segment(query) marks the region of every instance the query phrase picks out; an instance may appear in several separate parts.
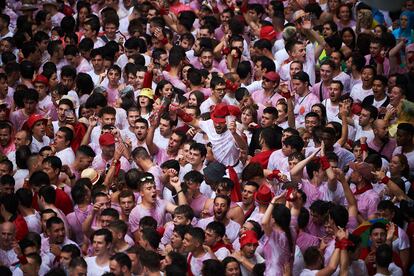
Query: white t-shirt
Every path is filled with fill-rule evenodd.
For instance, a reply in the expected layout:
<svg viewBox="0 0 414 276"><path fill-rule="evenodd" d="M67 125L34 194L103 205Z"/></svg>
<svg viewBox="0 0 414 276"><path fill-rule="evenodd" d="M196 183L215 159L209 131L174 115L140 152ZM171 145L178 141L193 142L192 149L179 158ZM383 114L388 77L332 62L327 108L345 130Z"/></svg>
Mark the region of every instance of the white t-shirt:
<svg viewBox="0 0 414 276"><path fill-rule="evenodd" d="M350 95L353 100L357 102L361 102L368 96L373 95L373 93L372 89L370 89L366 90L362 88L362 82L357 84L352 87Z"/></svg>
<svg viewBox="0 0 414 276"><path fill-rule="evenodd" d="M355 137L355 141L360 139L362 137L367 137L367 143L370 143L375 137L375 135L372 129L372 128L368 130L363 130L361 126L360 127L358 120L357 122L355 119L354 124L356 131Z"/></svg>
<svg viewBox="0 0 414 276"><path fill-rule="evenodd" d="M98 266L96 262L96 256L92 256L94 257L88 257L84 258L87 264L87 276L100 276L105 273L108 272L110 272L109 263L109 261L107 265L103 266Z"/></svg>
<svg viewBox="0 0 414 276"><path fill-rule="evenodd" d="M72 165L75 160L75 155L71 147L68 147L58 152L56 152L55 156L59 157L62 163L62 165Z"/></svg>
<svg viewBox="0 0 414 276"><path fill-rule="evenodd" d="M331 99L327 98L329 99L326 99L321 103L325 106L326 110L327 118L327 122L330 122L336 120L334 119L338 116L339 110L339 105L332 105Z"/></svg>
<svg viewBox="0 0 414 276"><path fill-rule="evenodd" d="M230 219L228 224L226 226L226 233L227 237L230 241L232 243L238 238L238 234L240 229L240 224ZM205 218L198 221L197 226L205 230L207 226L210 222L214 221L214 217L207 217L209 218Z"/></svg>
<svg viewBox="0 0 414 276"><path fill-rule="evenodd" d="M239 150L236 145L234 138L230 131L228 130L223 133L219 134L215 130L213 121L211 119L206 121L200 121L199 124L200 129L206 133L209 139L212 144L212 149L215 159L219 162L226 166L232 166L236 164L239 160ZM238 131L239 135L242 134Z"/></svg>
<svg viewBox="0 0 414 276"><path fill-rule="evenodd" d="M42 137L42 141L38 141L36 138L32 137L32 142L30 146L31 152L36 152L38 153L42 147L49 146L50 142L50 138L45 135Z"/></svg>
<svg viewBox="0 0 414 276"><path fill-rule="evenodd" d="M29 232L34 232L39 234L42 232L41 225L41 220L40 215L35 209L35 213L24 217L25 220L27 224Z"/></svg>
<svg viewBox="0 0 414 276"><path fill-rule="evenodd" d="M215 103L210 97L208 98L204 101L203 102L200 106L200 110L201 114L206 113L211 111L211 106L213 106L217 104L218 103Z"/></svg>
<svg viewBox="0 0 414 276"><path fill-rule="evenodd" d="M163 136L160 132L160 128L158 127L157 127L154 132L154 136L153 140L155 144L158 148L164 149L166 150L168 146L169 138Z"/></svg>

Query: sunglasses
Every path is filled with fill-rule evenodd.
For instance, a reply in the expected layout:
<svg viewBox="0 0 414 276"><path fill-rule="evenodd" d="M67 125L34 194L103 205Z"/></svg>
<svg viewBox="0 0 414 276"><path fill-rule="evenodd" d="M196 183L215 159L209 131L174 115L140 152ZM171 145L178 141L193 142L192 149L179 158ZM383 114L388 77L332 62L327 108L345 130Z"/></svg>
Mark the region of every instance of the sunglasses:
<svg viewBox="0 0 414 276"><path fill-rule="evenodd" d="M147 180L154 181L154 177L152 176L147 176L140 178L140 181L143 182Z"/></svg>

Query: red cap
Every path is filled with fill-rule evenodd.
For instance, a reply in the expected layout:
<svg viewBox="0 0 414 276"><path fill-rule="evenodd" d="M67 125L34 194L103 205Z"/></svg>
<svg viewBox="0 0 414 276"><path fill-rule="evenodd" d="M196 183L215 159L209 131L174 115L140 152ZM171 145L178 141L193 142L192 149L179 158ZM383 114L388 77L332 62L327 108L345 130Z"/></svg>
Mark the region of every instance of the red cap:
<svg viewBox="0 0 414 276"><path fill-rule="evenodd" d="M260 29L260 33L259 35L260 39L265 39L271 41L276 38L277 34L275 30L272 26L264 26Z"/></svg>
<svg viewBox="0 0 414 276"><path fill-rule="evenodd" d="M274 194L266 184L262 184L259 188L255 195L255 198L256 202L257 202L264 205L269 204L274 196Z"/></svg>
<svg viewBox="0 0 414 276"><path fill-rule="evenodd" d="M236 106L228 105L224 103L220 103L216 105L211 113L211 119L216 123L225 123L226 121L226 116L231 115L235 116L239 116L240 114L240 109Z"/></svg>
<svg viewBox="0 0 414 276"><path fill-rule="evenodd" d="M49 85L49 81L48 81L47 77L43 76L45 75L40 74L38 75L37 75L33 82L34 83L39 82L37 83L42 83L47 86Z"/></svg>
<svg viewBox="0 0 414 276"><path fill-rule="evenodd" d="M262 77L273 82L278 82L280 81L280 77L278 73L274 71L270 71L268 72Z"/></svg>
<svg viewBox="0 0 414 276"><path fill-rule="evenodd" d="M23 128L25 128L31 130L35 124L39 121L43 121L46 125L47 121L47 119L43 118L43 116L39 114L32 114L27 120L24 124Z"/></svg>
<svg viewBox="0 0 414 276"><path fill-rule="evenodd" d="M252 230L247 230L240 236L239 240L240 244L240 248L242 248L246 245L249 244L253 244L258 245L258 241L256 232Z"/></svg>
<svg viewBox="0 0 414 276"><path fill-rule="evenodd" d="M115 144L115 137L110 133L103 133L99 138L99 144L102 146L110 146Z"/></svg>

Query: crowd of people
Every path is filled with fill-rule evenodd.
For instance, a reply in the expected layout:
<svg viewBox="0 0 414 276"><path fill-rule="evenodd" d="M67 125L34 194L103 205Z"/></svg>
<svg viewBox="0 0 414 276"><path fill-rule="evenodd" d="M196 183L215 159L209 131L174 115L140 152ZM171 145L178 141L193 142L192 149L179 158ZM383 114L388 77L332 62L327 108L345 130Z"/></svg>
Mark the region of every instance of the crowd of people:
<svg viewBox="0 0 414 276"><path fill-rule="evenodd" d="M414 275L414 0L405 0L399 11L385 11L358 1L324 0L205 0L0 0L0 275L5 276L128 276L132 275L205 276Z"/></svg>

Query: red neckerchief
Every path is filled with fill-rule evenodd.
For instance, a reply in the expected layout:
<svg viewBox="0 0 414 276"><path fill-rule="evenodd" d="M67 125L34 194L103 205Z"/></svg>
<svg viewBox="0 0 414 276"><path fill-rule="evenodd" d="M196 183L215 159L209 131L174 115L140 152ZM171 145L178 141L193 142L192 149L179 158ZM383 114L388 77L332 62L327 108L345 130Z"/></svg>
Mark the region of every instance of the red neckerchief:
<svg viewBox="0 0 414 276"><path fill-rule="evenodd" d="M227 248L231 253L233 250L233 248L231 244L226 244L222 241L220 241L218 242L211 247L212 251L215 252L221 248Z"/></svg>
<svg viewBox="0 0 414 276"><path fill-rule="evenodd" d="M233 182L234 184L234 186L231 192L231 198L232 202L240 202L241 200L241 186L236 172L232 166L228 166L227 169L228 169L229 177Z"/></svg>
<svg viewBox="0 0 414 276"><path fill-rule="evenodd" d="M187 276L194 276L191 270L191 260L193 256L192 257L192 253L189 253L188 257L187 258Z"/></svg>
<svg viewBox="0 0 414 276"><path fill-rule="evenodd" d="M354 191L354 195L358 195L362 194L367 191L373 189L373 187L371 183L367 184L363 187L360 189L356 188L355 193Z"/></svg>
<svg viewBox="0 0 414 276"><path fill-rule="evenodd" d="M255 207L255 204L252 204L251 208L244 214L244 222L248 221L247 220L251 215L255 209L256 205Z"/></svg>

